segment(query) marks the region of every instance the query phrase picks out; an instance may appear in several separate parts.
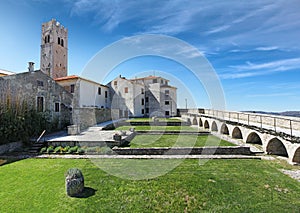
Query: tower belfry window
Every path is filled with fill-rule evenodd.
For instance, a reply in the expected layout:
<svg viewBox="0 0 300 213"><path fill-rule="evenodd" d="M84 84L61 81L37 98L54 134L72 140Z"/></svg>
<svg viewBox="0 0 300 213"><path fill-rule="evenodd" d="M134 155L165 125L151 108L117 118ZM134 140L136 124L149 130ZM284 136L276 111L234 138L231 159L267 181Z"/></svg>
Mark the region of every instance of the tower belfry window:
<svg viewBox="0 0 300 213"><path fill-rule="evenodd" d="M61 41L59 37L58 38L58 43L60 46L61 42Z"/></svg>
<svg viewBox="0 0 300 213"><path fill-rule="evenodd" d="M50 41L50 35L46 35L48 36L45 36L44 41L44 43L49 43Z"/></svg>
<svg viewBox="0 0 300 213"><path fill-rule="evenodd" d="M61 39L61 46L64 47L64 41L65 40Z"/></svg>

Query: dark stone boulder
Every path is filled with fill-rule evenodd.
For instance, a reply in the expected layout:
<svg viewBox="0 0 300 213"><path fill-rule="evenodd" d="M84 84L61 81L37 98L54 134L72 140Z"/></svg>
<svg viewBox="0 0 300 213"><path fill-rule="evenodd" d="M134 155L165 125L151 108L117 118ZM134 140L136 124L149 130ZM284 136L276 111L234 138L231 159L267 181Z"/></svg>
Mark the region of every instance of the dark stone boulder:
<svg viewBox="0 0 300 213"><path fill-rule="evenodd" d="M65 176L66 176L65 180L66 190L67 195L73 197L79 196L83 191L84 189L84 178L82 173L79 169L75 168L72 168L68 170Z"/></svg>

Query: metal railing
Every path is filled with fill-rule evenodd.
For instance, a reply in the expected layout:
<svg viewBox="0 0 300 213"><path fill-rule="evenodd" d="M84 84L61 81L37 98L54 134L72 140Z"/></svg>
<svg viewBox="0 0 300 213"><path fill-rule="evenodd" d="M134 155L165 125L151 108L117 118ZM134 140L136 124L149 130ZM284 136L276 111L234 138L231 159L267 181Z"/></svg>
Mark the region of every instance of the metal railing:
<svg viewBox="0 0 300 213"><path fill-rule="evenodd" d="M188 110L188 115L193 116L200 115L209 116L230 122L234 122L250 126L254 126L263 129L267 129L272 130L278 133L283 132L291 137L295 136L296 137L300 137L300 118L294 117L296 118L291 118L280 116L256 113L240 112L224 111L220 110L204 109L204 113L199 111L198 114L195 109L190 110L192 111Z"/></svg>

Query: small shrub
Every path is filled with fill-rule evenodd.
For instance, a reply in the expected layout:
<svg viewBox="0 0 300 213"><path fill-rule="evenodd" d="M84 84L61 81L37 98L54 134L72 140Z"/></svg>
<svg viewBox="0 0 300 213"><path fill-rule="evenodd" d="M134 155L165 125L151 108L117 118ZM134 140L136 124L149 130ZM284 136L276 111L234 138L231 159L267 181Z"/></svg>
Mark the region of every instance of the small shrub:
<svg viewBox="0 0 300 213"><path fill-rule="evenodd" d="M112 154L113 152L111 148L106 146L105 147L101 147L100 151L101 149L100 154Z"/></svg>
<svg viewBox="0 0 300 213"><path fill-rule="evenodd" d="M53 152L54 153L62 153L62 149L64 149L60 146L59 146L55 148Z"/></svg>
<svg viewBox="0 0 300 213"><path fill-rule="evenodd" d="M63 152L65 153L69 153L68 152L70 148L70 146L67 146L63 148Z"/></svg>
<svg viewBox="0 0 300 213"><path fill-rule="evenodd" d="M47 149L47 147L43 147L42 149L41 147L40 153L46 153Z"/></svg>
<svg viewBox="0 0 300 213"><path fill-rule="evenodd" d="M97 147L88 147L86 150L87 153L93 153L97 152Z"/></svg>
<svg viewBox="0 0 300 213"><path fill-rule="evenodd" d="M86 151L82 148L78 148L78 152L77 150L78 154L84 154L85 152Z"/></svg>
<svg viewBox="0 0 300 213"><path fill-rule="evenodd" d="M72 154L72 153L76 153L78 150L78 146L73 146L75 147L70 147L70 148L67 153Z"/></svg>
<svg viewBox="0 0 300 213"><path fill-rule="evenodd" d="M48 154L53 152L54 151L54 147L53 146L49 146L46 151Z"/></svg>

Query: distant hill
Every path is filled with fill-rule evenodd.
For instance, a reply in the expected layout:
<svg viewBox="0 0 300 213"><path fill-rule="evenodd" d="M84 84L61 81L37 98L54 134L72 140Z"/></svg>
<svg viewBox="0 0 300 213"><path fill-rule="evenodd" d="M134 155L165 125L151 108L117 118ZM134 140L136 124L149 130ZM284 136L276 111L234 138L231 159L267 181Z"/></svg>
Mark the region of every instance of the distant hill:
<svg viewBox="0 0 300 213"><path fill-rule="evenodd" d="M277 112L273 112L257 111L242 111L245 112L253 113L264 114L274 115L283 116L298 117L300 117L300 111L293 111Z"/></svg>

